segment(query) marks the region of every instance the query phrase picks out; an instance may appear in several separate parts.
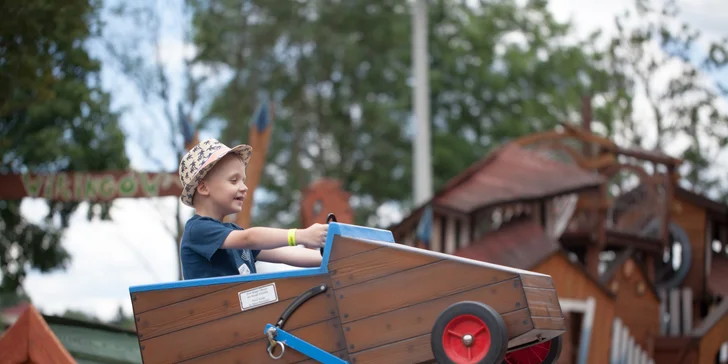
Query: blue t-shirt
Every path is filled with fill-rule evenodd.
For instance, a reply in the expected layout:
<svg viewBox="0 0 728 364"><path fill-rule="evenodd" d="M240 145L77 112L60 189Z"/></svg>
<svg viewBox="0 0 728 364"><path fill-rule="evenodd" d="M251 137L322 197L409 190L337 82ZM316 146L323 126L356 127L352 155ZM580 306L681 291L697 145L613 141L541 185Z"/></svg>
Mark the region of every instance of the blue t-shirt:
<svg viewBox="0 0 728 364"><path fill-rule="evenodd" d="M196 214L186 222L181 242L180 255L184 280L193 279L235 275L256 273L255 262L260 250L238 249L221 249L222 244L230 233L235 230L244 230L234 223L225 223L209 217L204 217Z"/></svg>

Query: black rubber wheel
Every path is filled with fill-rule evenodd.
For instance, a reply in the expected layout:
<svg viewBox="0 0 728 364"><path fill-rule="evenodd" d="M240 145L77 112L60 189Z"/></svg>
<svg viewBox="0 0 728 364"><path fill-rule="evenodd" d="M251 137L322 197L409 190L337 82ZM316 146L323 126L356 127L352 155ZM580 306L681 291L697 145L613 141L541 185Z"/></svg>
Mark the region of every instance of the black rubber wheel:
<svg viewBox="0 0 728 364"><path fill-rule="evenodd" d="M562 348L562 336L558 336L548 341L543 342L518 350L510 352L506 355L503 364L552 364L556 362L560 356Z"/></svg>
<svg viewBox="0 0 728 364"><path fill-rule="evenodd" d="M478 302L464 301L453 304L443 311L436 319L431 332L431 347L435 360L440 364L494 364L501 363L504 359L508 343L508 335L506 326L501 316L491 307Z"/></svg>

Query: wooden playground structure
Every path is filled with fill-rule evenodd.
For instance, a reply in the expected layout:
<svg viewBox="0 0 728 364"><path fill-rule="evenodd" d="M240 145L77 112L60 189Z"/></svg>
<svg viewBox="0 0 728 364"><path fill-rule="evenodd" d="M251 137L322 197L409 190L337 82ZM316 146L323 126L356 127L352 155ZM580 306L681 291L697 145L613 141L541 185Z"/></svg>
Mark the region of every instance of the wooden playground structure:
<svg viewBox="0 0 728 364"><path fill-rule="evenodd" d="M450 181L427 203L390 228L398 242L431 250L547 274L553 278L567 325L559 363L697 363L704 364L725 363L728 349L728 243L728 207L679 186L680 177L676 171L681 161L657 153L623 148L578 126L564 124L559 129L523 137L499 148Z"/></svg>

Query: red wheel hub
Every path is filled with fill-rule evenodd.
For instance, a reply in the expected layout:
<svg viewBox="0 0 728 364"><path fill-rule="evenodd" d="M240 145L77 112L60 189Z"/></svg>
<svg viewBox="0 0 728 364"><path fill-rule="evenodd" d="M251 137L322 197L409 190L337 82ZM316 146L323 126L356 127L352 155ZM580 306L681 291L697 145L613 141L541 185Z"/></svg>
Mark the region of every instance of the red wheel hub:
<svg viewBox="0 0 728 364"><path fill-rule="evenodd" d="M511 352L506 354L505 361L506 364L540 364L545 360L551 348L551 340L549 340L526 348Z"/></svg>
<svg viewBox="0 0 728 364"><path fill-rule="evenodd" d="M447 324L443 333L443 347L446 354L455 364L467 364L476 363L482 360L487 354L490 348L491 342L491 335L487 326L484 321L473 315L466 314L455 317Z"/></svg>

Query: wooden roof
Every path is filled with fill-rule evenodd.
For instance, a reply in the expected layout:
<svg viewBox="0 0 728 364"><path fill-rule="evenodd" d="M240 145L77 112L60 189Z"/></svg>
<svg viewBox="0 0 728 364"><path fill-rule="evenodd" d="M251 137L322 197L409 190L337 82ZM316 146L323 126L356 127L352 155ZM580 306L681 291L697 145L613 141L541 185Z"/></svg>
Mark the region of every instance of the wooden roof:
<svg viewBox="0 0 728 364"><path fill-rule="evenodd" d="M23 363L56 364L77 363L63 346L51 330L41 315L31 304L18 319L0 338L0 363Z"/></svg>
<svg viewBox="0 0 728 364"><path fill-rule="evenodd" d="M394 231L403 226L416 223L427 206L432 205L435 209L469 214L478 209L515 202L526 202L544 199L597 187L604 183L604 179L601 175L587 171L575 165L566 164L543 156L536 152L525 149L514 143L509 143L497 149L450 180L437 192L431 200L418 207L399 222L387 228Z"/></svg>
<svg viewBox="0 0 728 364"><path fill-rule="evenodd" d="M560 249L558 242L548 237L538 223L530 219L510 222L491 233L485 235L477 241L472 242L469 246L457 250L453 255L485 261L496 264L527 270L533 267Z"/></svg>
<svg viewBox="0 0 728 364"><path fill-rule="evenodd" d="M677 186L675 190L675 196L707 210L710 214L721 216L728 218L728 206L724 203L713 200L708 197L695 192L681 186Z"/></svg>
<svg viewBox="0 0 728 364"><path fill-rule="evenodd" d="M580 271L599 289L609 297L612 298L616 296L611 292L592 275L580 264L571 260L556 240L548 236L541 226L536 222L525 219L510 222L492 233L488 234L473 242L467 247L457 250L453 255L526 270L531 270L552 256L558 254L562 254L568 262Z"/></svg>
<svg viewBox="0 0 728 364"><path fill-rule="evenodd" d="M521 200L526 201L547 198L598 186L605 181L600 175L586 171L577 166L559 162L513 144L509 144L497 150L459 175L449 181L437 194L433 200L434 204L454 210L469 213L481 207Z"/></svg>

